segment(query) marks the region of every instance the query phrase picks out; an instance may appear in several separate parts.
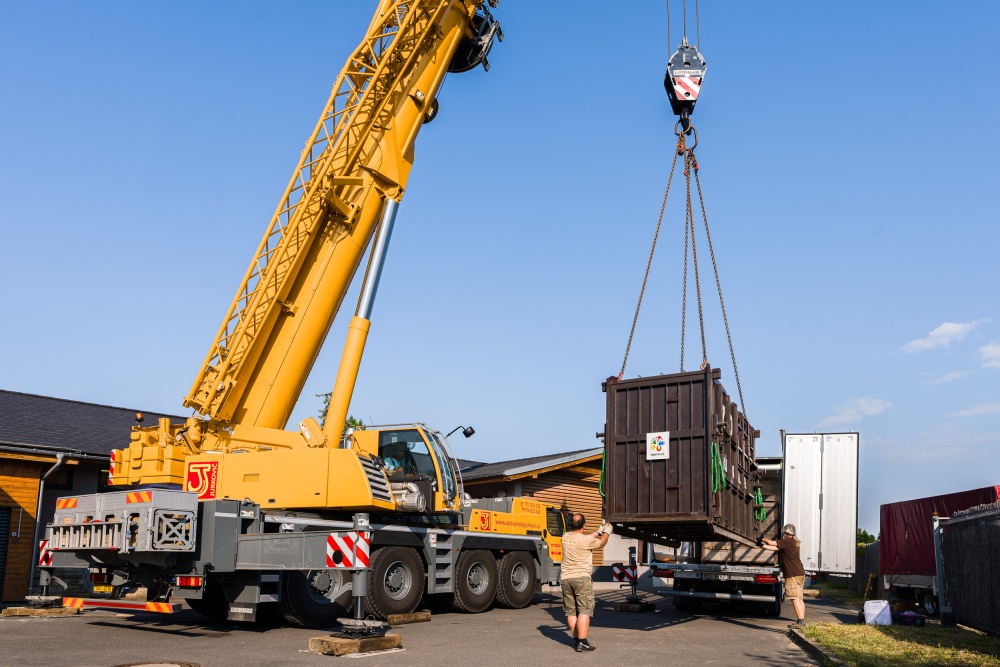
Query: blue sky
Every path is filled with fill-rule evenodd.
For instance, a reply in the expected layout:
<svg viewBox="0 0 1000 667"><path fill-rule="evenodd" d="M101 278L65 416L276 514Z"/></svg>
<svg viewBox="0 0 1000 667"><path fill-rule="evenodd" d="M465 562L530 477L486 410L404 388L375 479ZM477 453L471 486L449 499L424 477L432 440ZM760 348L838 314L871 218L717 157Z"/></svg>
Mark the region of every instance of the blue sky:
<svg viewBox="0 0 1000 667"><path fill-rule="evenodd" d="M1000 316L996 185L999 5L992 3L751 3L701 2L701 49L710 65L696 113L701 174L748 413L761 432L760 452L780 453L779 432L858 430L861 436L860 526L877 531L879 503L1000 483ZM255 2L207 3L4 3L0 8L0 202L3 260L0 264L0 388L147 410L177 412L342 64L367 26L374 2ZM422 420L444 430L472 423L478 435L454 443L460 456L490 461L597 446L605 415L601 381L619 370L672 155L674 120L662 86L665 64L681 37L678 0L671 43L667 43L665 2L504 2L496 11L507 37L491 54L492 70L449 76L440 95L441 112L417 139L415 167L398 216L352 411L370 423ZM682 198L675 194L668 209L626 375L678 371ZM311 415L332 383L350 311L337 319L293 417ZM736 392L716 298L706 292L709 358ZM691 329L687 367L697 367L697 330Z"/></svg>

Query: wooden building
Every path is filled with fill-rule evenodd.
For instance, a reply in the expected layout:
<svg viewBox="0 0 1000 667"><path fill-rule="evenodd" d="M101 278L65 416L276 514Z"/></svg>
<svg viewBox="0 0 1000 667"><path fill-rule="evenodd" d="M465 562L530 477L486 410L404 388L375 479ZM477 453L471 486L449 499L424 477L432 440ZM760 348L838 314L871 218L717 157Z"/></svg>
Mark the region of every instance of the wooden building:
<svg viewBox="0 0 1000 667"><path fill-rule="evenodd" d="M581 513L586 517L588 529L597 529L603 512L599 486L604 448L594 448L494 463L473 463L461 470L466 493L473 497L527 497L572 511ZM635 541L612 536L604 550L595 553L595 580L610 580L610 564L628 561L628 548L636 545Z"/></svg>
<svg viewBox="0 0 1000 667"><path fill-rule="evenodd" d="M29 593L32 563L37 557L37 540L44 539L44 525L52 518L57 497L106 491L110 451L128 444L130 428L136 423L134 410L0 390L0 602L20 601ZM146 413L146 419L152 423L165 415Z"/></svg>

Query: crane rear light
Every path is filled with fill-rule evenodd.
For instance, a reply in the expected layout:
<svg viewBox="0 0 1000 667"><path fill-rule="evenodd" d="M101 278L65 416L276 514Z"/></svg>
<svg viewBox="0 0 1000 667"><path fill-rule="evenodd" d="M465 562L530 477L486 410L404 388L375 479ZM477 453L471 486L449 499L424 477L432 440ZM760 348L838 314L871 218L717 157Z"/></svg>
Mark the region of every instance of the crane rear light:
<svg viewBox="0 0 1000 667"><path fill-rule="evenodd" d="M199 576L177 576L175 580L176 585L181 588L202 588L203 577Z"/></svg>
<svg viewBox="0 0 1000 667"><path fill-rule="evenodd" d="M91 583L98 584L106 584L109 578L107 573L97 572L91 572L89 577Z"/></svg>
<svg viewBox="0 0 1000 667"><path fill-rule="evenodd" d="M652 576L662 578L674 578L674 571L669 569L654 569L652 572Z"/></svg>
<svg viewBox="0 0 1000 667"><path fill-rule="evenodd" d="M764 574L757 574L755 578L756 583L763 584L773 584L778 582L778 578L774 575Z"/></svg>

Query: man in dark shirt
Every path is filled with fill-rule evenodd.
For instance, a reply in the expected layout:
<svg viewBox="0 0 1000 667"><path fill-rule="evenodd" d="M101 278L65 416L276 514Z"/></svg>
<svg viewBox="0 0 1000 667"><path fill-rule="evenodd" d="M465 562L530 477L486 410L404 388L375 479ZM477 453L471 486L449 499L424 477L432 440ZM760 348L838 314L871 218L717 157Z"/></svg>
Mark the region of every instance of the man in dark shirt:
<svg viewBox="0 0 1000 667"><path fill-rule="evenodd" d="M805 626L805 608L803 596L805 573L800 557L800 543L796 538L796 527L791 524L786 524L782 530L783 538L779 540L762 539L762 545L764 549L778 552L779 565L785 580L785 597L791 600L797 617L795 626Z"/></svg>

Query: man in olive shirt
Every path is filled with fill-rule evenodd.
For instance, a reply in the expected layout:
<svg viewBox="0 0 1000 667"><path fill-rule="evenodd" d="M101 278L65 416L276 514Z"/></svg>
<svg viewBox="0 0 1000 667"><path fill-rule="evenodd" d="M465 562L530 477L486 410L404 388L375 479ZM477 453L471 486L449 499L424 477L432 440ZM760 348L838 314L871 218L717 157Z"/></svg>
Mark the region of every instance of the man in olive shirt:
<svg viewBox="0 0 1000 667"><path fill-rule="evenodd" d="M569 522L569 531L562 536L562 545L561 582L564 608L569 629L576 641L574 649L578 652L596 651L596 647L588 642L587 635L594 610L595 602L592 580L594 550L602 548L607 542L612 530L610 524L604 523L596 532L584 534L585 518L581 513L572 513Z"/></svg>
<svg viewBox="0 0 1000 667"><path fill-rule="evenodd" d="M775 540L764 539L762 545L765 549L778 552L779 565L785 579L785 593L787 598L791 600L797 617L796 626L805 626L805 609L803 591L805 572L800 557L800 543L796 538L796 526L787 523L782 530L783 539Z"/></svg>

